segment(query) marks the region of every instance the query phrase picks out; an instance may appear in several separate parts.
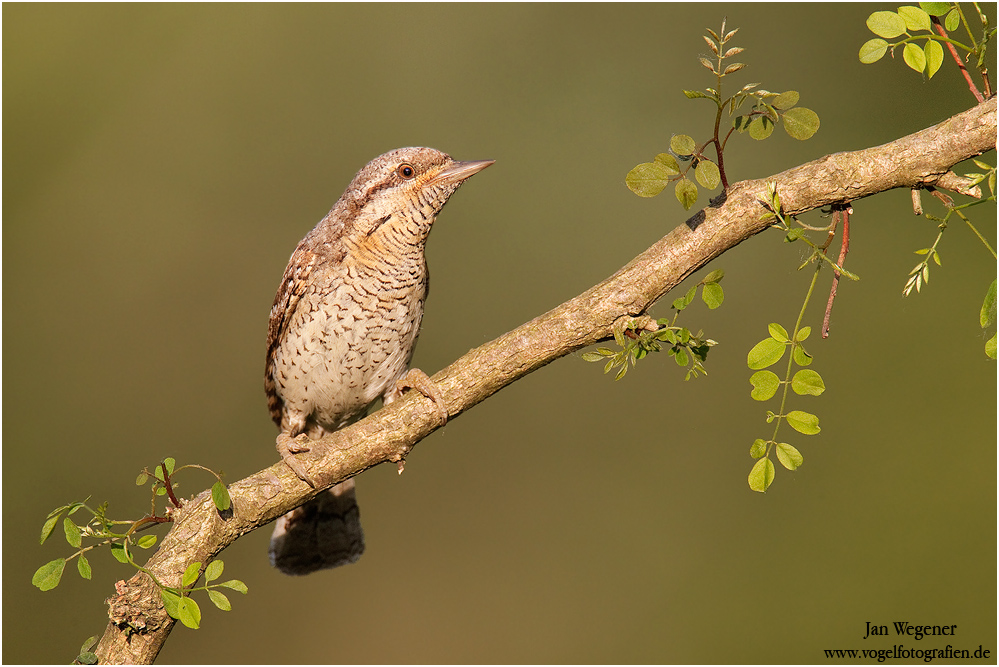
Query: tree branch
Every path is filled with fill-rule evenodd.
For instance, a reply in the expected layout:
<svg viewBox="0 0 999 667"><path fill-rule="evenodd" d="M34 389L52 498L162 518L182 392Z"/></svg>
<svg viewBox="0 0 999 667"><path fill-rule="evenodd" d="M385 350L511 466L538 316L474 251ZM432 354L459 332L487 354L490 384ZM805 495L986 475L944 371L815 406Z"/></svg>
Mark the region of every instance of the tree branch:
<svg viewBox="0 0 999 667"><path fill-rule="evenodd" d="M765 179L734 183L723 206L705 209L704 221L693 231L683 224L608 278L582 294L489 343L471 351L434 376L452 419L512 382L569 353L612 336L614 321L640 315L680 282L718 256L771 225L759 200L766 199L766 181L776 181L785 213L794 215L835 203L849 202L894 188L944 187L954 164L996 148L996 102L995 97L926 130L874 148L830 155ZM441 425L433 402L412 391L403 398L351 426L322 439L328 446L298 457L318 483L315 490L304 483L282 462L228 486L233 503L231 516L221 517L206 490L175 512L175 523L145 567L166 585L180 586L182 574L190 562L208 563L235 540L307 501L320 491L385 461L401 462L417 443ZM116 585L117 593L109 599L111 621L95 652L103 663L152 663L173 626L149 577L141 573Z"/></svg>

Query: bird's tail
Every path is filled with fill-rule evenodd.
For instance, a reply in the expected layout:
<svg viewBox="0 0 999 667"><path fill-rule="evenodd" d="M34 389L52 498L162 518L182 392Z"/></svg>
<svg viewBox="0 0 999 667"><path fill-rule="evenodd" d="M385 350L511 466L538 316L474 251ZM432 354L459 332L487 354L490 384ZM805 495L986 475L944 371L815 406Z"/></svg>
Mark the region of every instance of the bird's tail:
<svg viewBox="0 0 999 667"><path fill-rule="evenodd" d="M278 518L270 543L269 554L271 564L286 574L293 575L304 575L318 570L332 568L355 562L364 551L364 541L355 494L354 479L349 479L325 491L304 505Z"/></svg>

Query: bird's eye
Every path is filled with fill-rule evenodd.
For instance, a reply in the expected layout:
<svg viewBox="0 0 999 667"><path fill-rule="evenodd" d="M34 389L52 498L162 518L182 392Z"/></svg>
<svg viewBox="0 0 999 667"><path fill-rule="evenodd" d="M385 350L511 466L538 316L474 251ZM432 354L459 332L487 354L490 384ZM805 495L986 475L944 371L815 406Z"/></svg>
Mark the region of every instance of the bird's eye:
<svg viewBox="0 0 999 667"><path fill-rule="evenodd" d="M415 172L414 168L410 165L404 163L397 168L398 175L405 179L411 179L415 176Z"/></svg>

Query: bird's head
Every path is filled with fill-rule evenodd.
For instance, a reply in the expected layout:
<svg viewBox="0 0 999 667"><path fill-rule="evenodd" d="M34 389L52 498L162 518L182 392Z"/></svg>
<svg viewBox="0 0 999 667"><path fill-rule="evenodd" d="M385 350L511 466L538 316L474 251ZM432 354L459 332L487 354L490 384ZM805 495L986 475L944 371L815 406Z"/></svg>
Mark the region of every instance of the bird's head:
<svg viewBox="0 0 999 667"><path fill-rule="evenodd" d="M466 179L492 164L493 160L459 162L437 149L422 147L412 147L393 150L377 157L360 170L348 187L337 206L353 224L353 233L359 237L369 237L378 232L398 237L404 236L411 243L424 241L435 218L453 193Z"/></svg>

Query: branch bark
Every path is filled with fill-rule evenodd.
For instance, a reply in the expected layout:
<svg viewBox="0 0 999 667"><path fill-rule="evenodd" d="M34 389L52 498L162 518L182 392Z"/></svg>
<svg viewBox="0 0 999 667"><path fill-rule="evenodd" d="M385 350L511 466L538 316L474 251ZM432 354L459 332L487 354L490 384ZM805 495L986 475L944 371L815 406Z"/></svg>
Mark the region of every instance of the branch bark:
<svg viewBox="0 0 999 667"><path fill-rule="evenodd" d="M785 212L794 215L832 204L853 201L894 188L961 187L966 181L950 172L954 164L996 148L996 101L995 97L932 127L878 147L829 155L770 177L733 184L723 205L708 208L694 230L682 224L610 277L571 300L470 352L434 376L452 419L519 378L567 354L612 336L616 320L639 316L676 285L716 257L771 225L759 200L766 199L766 181L776 181ZM318 484L313 490L281 462L228 486L233 503L231 516L221 517L206 490L175 513L175 524L145 566L165 585L179 586L183 572L191 561L206 565L237 538L268 523L325 489L380 463L403 461L414 446L442 424L433 402L414 392L351 426L324 438L327 447L299 457ZM138 573L126 582L118 582L115 595L108 599L110 622L95 651L103 663L152 663L175 624L165 612L156 587L147 575Z"/></svg>

